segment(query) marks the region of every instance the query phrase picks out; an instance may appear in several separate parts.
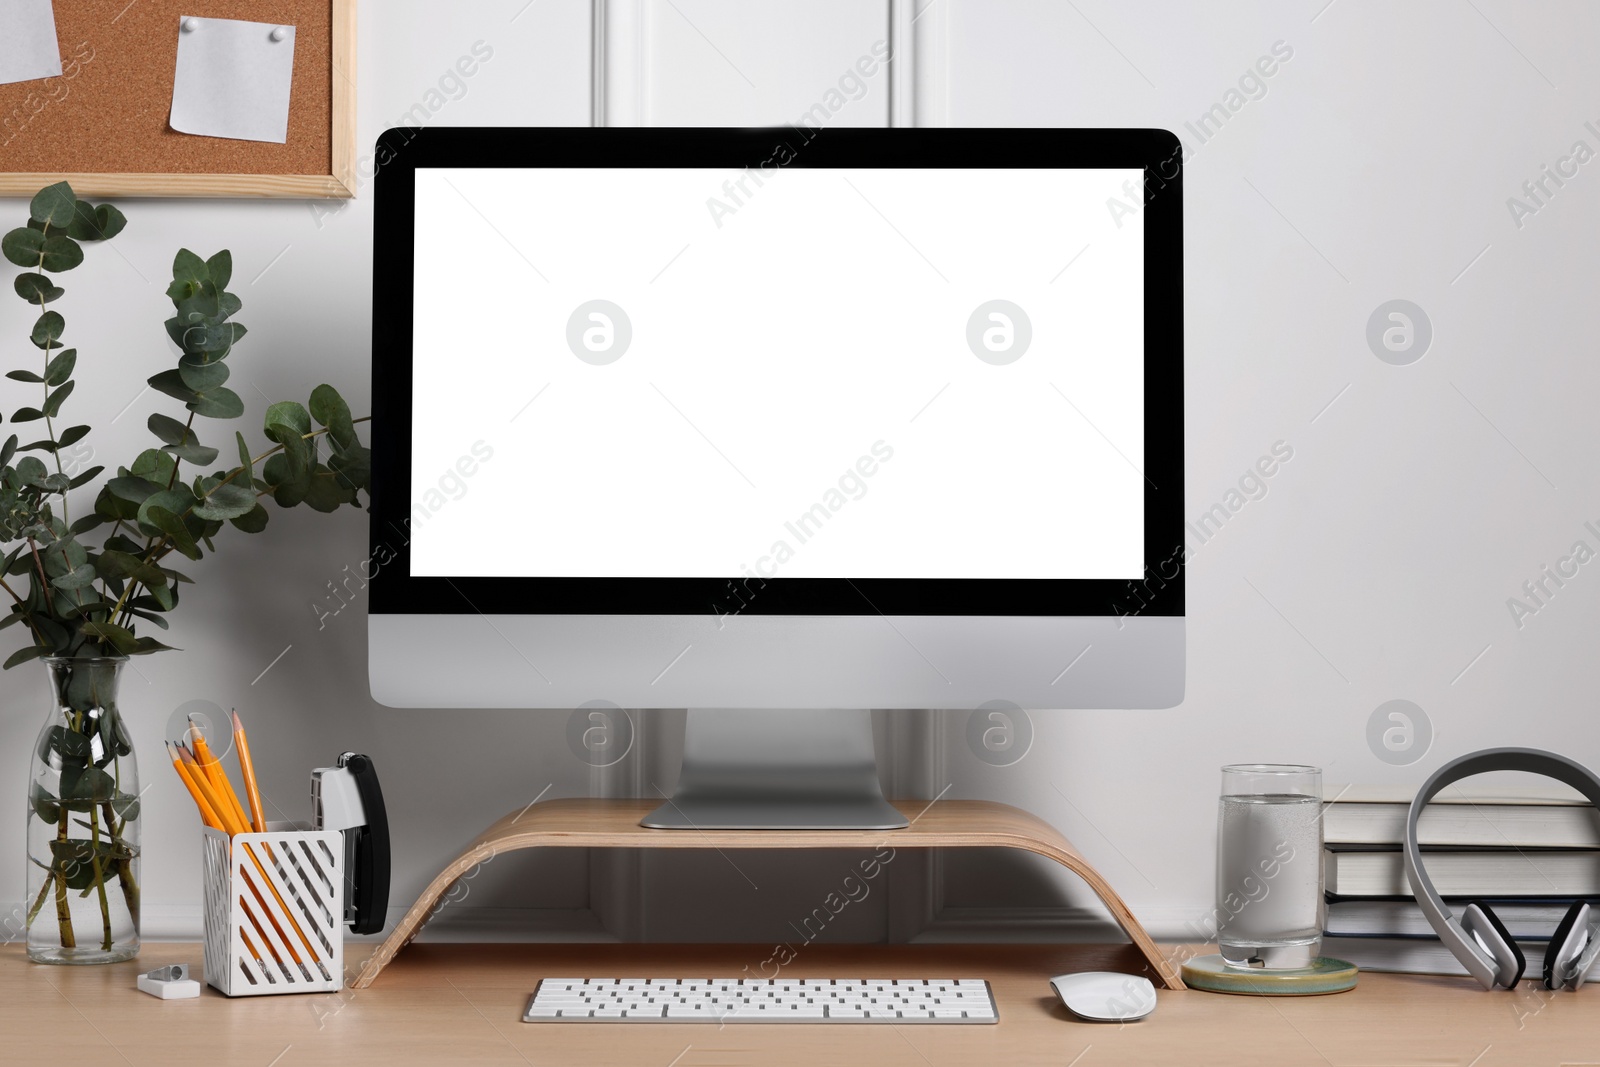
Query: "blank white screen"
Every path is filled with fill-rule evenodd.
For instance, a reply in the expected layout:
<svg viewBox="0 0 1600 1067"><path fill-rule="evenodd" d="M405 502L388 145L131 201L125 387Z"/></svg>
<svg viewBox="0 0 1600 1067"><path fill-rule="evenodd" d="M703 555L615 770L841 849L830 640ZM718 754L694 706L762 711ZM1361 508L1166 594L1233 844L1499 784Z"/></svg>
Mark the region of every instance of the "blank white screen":
<svg viewBox="0 0 1600 1067"><path fill-rule="evenodd" d="M1134 578L1143 573L1143 215L1109 208L1143 178L1139 170L793 169L759 175L719 169L430 169L416 173L411 572L426 576L989 578ZM980 305L999 299L1022 309L1032 330L1027 350L1004 366L981 359L968 344L968 322ZM625 352L601 366L568 347L568 319L594 299L620 307L632 331ZM601 356L616 351L617 316L582 320ZM992 343L1004 346L1006 320L982 318Z"/></svg>

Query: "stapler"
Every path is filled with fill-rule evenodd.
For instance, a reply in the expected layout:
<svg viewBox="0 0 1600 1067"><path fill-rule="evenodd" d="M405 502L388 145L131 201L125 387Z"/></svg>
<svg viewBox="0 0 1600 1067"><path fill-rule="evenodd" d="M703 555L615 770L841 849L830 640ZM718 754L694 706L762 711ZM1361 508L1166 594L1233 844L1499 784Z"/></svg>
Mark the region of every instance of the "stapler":
<svg viewBox="0 0 1600 1067"><path fill-rule="evenodd" d="M367 756L348 752L338 757L337 766L312 770L313 817L315 829L343 831L345 844L345 895L344 920L356 934L380 934L385 924L391 872L390 838L384 801L373 763Z"/></svg>

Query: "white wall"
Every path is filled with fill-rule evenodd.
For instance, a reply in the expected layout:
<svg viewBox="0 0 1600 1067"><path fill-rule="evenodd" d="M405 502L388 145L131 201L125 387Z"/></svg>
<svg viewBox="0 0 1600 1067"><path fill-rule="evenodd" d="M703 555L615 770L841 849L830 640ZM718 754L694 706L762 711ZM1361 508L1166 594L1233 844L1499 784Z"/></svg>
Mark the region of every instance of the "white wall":
<svg viewBox="0 0 1600 1067"><path fill-rule="evenodd" d="M837 123L1169 127L1196 148L1186 179L1188 514L1197 519L1279 440L1294 456L1191 560L1188 699L1174 711L1035 713L1032 750L1012 767L985 765L966 748L964 715L882 722L902 788L1011 801L1051 819L1107 874L1154 931L1178 937L1209 910L1217 765L1240 760L1314 761L1334 780L1415 782L1449 756L1487 744L1543 745L1600 765L1592 642L1600 616L1600 564L1587 565L1518 629L1506 601L1581 538L1600 550L1600 483L1591 431L1599 368L1592 357L1600 162L1585 166L1519 227L1506 202L1580 140L1600 151L1599 11L1583 3L1238 2L1211 4L942 0L908 9L851 0L622 0L606 4L600 117L612 123L769 123L795 120L898 18L901 64L836 116ZM567 750L562 713L387 711L367 697L364 603L317 621L327 584L364 558L365 516L287 513L203 563L170 635L185 651L135 661L123 702L145 761L146 932L197 936L200 860L193 807L157 756L172 711L197 698L246 713L268 796L291 817L307 814L306 772L347 748L370 752L384 778L396 837L395 904L407 904L465 837L535 796L668 788L679 714L644 715L636 755L607 774L594 773ZM140 386L167 363L165 274L175 248L232 249L250 336L234 356L235 383L257 419L266 403L330 380L364 410L369 392L371 198L348 203L124 202L130 228L69 278L63 309L81 353L75 413L95 425L96 462L123 463L146 444L145 416L171 406ZM588 124L595 113L591 6L581 0L494 0L465 6L397 0L362 7L358 82L363 146L417 104L439 101L434 125ZM836 884L843 858L798 855L725 858L506 857L486 867L454 914L458 933L610 931L624 936L777 938ZM1071 878L1028 862L951 855L935 877L934 909L1015 917L1086 900ZM22 792L24 757L45 713L43 678L30 668L0 678L0 791ZM1416 301L1433 321L1432 349L1409 367L1381 363L1364 340L1368 315L1394 297ZM1369 715L1395 697L1416 701L1434 725L1433 749L1408 768L1379 761L1365 740ZM1186 130L1280 40L1294 52L1205 144ZM841 937L914 932L899 910L926 871L904 866L899 890L850 915ZM22 897L22 818L0 821L0 902ZM478 40L495 50L457 100L428 94ZM27 355L20 304L0 300L0 347Z"/></svg>

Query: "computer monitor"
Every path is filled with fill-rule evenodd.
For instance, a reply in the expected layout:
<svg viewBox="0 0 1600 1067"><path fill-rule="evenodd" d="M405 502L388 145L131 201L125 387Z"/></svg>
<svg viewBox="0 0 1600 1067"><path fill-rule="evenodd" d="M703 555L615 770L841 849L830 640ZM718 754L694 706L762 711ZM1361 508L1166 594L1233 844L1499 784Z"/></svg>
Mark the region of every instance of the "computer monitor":
<svg viewBox="0 0 1600 1067"><path fill-rule="evenodd" d="M1180 142L1158 130L531 129L392 129L379 141L376 190L369 684L376 700L395 707L690 708L679 788L647 826L893 827L906 821L879 793L867 708L971 709L1002 700L1026 709L1172 707L1184 694L1184 581Z"/></svg>

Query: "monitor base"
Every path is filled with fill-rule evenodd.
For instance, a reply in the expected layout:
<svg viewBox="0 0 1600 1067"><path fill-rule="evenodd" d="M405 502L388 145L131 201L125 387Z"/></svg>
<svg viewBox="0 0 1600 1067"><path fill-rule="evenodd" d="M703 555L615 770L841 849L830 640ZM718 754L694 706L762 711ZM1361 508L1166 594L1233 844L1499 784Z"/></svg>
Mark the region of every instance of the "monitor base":
<svg viewBox="0 0 1600 1067"><path fill-rule="evenodd" d="M652 801L584 799L545 800L515 808L463 846L461 852L431 881L386 938L367 958L349 987L366 989L432 917L440 914L453 887L498 856L525 849L569 848L695 850L786 848L883 850L886 846L900 853L925 854L927 849L987 847L1026 851L1054 861L1082 877L1143 956L1150 979L1172 990L1183 989L1176 945L1171 959L1156 945L1106 879L1054 827L1020 809L992 802L948 799L911 801L902 806L911 816L904 830L767 831L761 830L685 833L644 828L641 823ZM621 946L591 946L601 950Z"/></svg>
<svg viewBox="0 0 1600 1067"><path fill-rule="evenodd" d="M697 830L778 829L796 830L901 829L909 824L905 816L884 799L877 772L869 711L845 709L768 711L690 708L687 719L682 769L674 795L640 822L645 828Z"/></svg>

